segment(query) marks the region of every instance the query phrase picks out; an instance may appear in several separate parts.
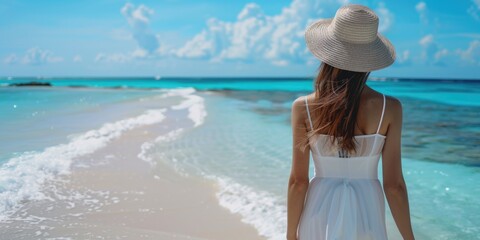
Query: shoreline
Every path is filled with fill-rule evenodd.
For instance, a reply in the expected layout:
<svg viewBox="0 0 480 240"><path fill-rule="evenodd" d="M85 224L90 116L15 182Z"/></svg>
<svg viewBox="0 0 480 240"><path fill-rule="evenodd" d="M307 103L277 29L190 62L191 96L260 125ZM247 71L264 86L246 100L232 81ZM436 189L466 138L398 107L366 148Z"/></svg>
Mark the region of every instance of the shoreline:
<svg viewBox="0 0 480 240"><path fill-rule="evenodd" d="M192 130L192 122L187 115L188 110L170 111L165 112L165 119L159 123L145 125L124 131L120 136L110 141L103 147L93 152L73 159L69 174L62 174L45 182L42 192L46 197L41 200L23 202L20 208L5 221L0 222L0 235L8 239L58 238L67 239L89 239L96 238L119 239L263 239L252 225L244 223L240 214L233 214L227 209L221 206L216 196L218 190L215 181L195 175L182 175L159 159L153 159L154 164L146 160L143 154L145 144L150 143L160 136L163 137L175 130Z"/></svg>

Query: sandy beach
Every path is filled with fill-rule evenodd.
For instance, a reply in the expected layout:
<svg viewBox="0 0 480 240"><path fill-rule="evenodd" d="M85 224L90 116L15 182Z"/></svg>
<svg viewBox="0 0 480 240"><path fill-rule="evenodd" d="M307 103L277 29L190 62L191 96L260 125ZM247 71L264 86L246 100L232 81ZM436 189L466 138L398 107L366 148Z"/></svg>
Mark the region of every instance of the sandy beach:
<svg viewBox="0 0 480 240"><path fill-rule="evenodd" d="M61 176L46 182L44 192L46 196L45 200L25 202L19 210L6 221L0 223L0 239L262 239L253 226L243 223L239 214L233 214L227 209L220 206L215 194L218 190L214 182L199 176L185 174L181 175L169 166L162 164L160 160L154 163L146 161L141 152L145 144L175 129L179 129L191 123L182 111L170 112L165 113L166 118L160 123L139 127L125 132L119 137L111 141L104 147L93 153L74 159L70 174Z"/></svg>

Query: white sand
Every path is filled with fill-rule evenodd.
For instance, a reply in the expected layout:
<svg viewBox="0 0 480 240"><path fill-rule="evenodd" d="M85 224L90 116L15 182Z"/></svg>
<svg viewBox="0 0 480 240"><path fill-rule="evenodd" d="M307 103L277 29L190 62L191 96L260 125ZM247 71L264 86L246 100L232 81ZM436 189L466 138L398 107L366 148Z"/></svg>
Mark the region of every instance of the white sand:
<svg viewBox="0 0 480 240"><path fill-rule="evenodd" d="M131 130L93 154L75 160L76 165L70 175L64 176L58 181L48 183L46 192L52 199L25 203L23 208L13 216L18 219L0 224L0 239L37 239L41 238L74 239L263 239L253 227L242 222L240 215L232 214L226 209L219 206L215 194L215 187L213 183L203 178L194 176L187 177L181 176L168 167L160 163L154 168L137 156L141 150L141 144L158 136L160 125ZM168 131L165 127L162 131Z"/></svg>

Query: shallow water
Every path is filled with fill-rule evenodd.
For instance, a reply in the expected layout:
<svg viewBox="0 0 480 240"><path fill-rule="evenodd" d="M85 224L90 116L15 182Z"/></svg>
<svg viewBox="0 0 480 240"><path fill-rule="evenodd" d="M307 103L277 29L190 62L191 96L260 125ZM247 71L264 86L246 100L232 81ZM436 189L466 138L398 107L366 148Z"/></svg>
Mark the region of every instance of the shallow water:
<svg viewBox="0 0 480 240"><path fill-rule="evenodd" d="M284 94L289 100L279 101L278 96L245 91L223 96L204 96L208 115L204 125L185 136L167 144L156 146L157 158L189 171L198 171L208 177L214 176L223 188L219 195L220 201L234 212L240 212L265 235L278 239L283 236L279 234L285 227L285 210L287 183L291 160L291 130L289 125L290 103L298 94ZM474 145L479 136L456 125L438 125L430 116L439 116L438 121L455 121L444 117L443 111L459 110L454 114L456 121L475 122L474 114L463 114L464 107L449 108L438 103L401 97L405 110L405 128L403 142L403 170L409 190L412 218L415 230L429 239L475 239L480 230L476 224L480 219L477 214L480 210L477 197L480 193L480 189L471 187L480 181L479 152ZM437 109L438 113L429 114L429 119L421 119L410 117L421 113L426 108ZM390 228L395 227L389 211ZM379 179L382 179L381 163L379 169ZM309 176L314 176L312 166ZM465 141L458 141L460 134ZM443 133L441 137L436 135Z"/></svg>

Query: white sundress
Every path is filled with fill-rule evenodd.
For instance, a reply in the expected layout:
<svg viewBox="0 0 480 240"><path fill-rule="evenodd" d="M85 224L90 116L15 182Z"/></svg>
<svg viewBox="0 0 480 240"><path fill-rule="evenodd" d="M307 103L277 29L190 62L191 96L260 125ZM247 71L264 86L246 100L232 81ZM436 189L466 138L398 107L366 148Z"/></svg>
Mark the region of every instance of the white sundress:
<svg viewBox="0 0 480 240"><path fill-rule="evenodd" d="M378 164L386 137L378 133L382 122L386 104L385 95L383 95L383 106L382 113L376 134L360 135L355 136L357 143L357 151L354 156L346 154L336 145L330 143L331 135L317 134L310 139L310 145L314 166L315 174L310 180L304 206L297 231L298 240L358 240L369 239L382 240L387 239L385 216L385 209L384 192L377 175ZM307 98L304 97L311 129L313 126L309 111Z"/></svg>

